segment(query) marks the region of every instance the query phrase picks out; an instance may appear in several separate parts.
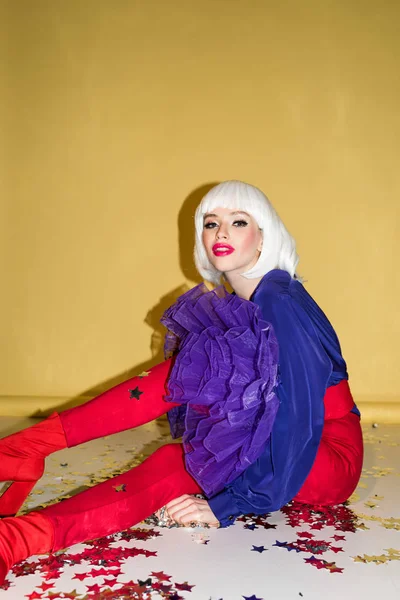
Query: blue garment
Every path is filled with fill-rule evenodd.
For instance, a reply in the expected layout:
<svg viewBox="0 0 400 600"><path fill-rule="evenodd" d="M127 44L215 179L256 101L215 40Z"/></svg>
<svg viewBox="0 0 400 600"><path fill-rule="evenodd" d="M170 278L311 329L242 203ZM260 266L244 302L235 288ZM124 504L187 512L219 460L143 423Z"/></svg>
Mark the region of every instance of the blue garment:
<svg viewBox="0 0 400 600"><path fill-rule="evenodd" d="M321 439L324 420L324 407L323 398L328 387L348 378L346 367L335 331L324 314L299 281L293 278L285 271L277 269L266 273L249 299L260 307L263 319L272 324L278 341L279 355L280 383L276 391L280 404L266 449L256 461L223 490L208 500L211 508L222 526L230 525L238 515L249 513L261 514L277 510L287 503L299 492L313 465Z"/></svg>

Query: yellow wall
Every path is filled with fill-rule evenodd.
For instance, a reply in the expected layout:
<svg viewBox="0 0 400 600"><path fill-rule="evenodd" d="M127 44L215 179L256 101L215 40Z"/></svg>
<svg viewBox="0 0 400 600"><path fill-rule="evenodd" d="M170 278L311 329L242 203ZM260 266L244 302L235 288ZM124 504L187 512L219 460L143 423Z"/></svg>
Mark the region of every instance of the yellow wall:
<svg viewBox="0 0 400 600"><path fill-rule="evenodd" d="M191 266L191 213L207 184L232 177L255 183L267 193L297 241L301 260L298 271L308 280L307 287L327 313L339 333L357 401L399 401L399 214L400 86L398 77L400 41L398 35L399 3L388 0L335 1L205 0L198 2L183 0L7 1L1 3L2 68L0 72L2 187L1 210L2 290L0 296L2 346L0 352L0 411L10 414L30 413L73 397L92 394L160 355L157 335L151 340L154 324L168 301L194 280Z"/></svg>

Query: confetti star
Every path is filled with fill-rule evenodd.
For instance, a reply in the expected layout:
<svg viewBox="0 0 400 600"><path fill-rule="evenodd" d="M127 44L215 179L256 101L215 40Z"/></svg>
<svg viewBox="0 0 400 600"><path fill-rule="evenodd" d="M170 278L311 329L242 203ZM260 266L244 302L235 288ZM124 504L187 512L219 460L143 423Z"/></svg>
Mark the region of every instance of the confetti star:
<svg viewBox="0 0 400 600"><path fill-rule="evenodd" d="M319 569L323 568L323 567L321 559L318 559L314 556L312 556L303 560L306 562L304 563L311 564Z"/></svg>
<svg viewBox="0 0 400 600"><path fill-rule="evenodd" d="M265 548L264 546L256 546L254 544L251 550L251 551L255 551L259 553L262 553L267 550Z"/></svg>
<svg viewBox="0 0 400 600"><path fill-rule="evenodd" d="M279 542L277 539L275 543L275 544L272 545L280 547L285 547L287 546L287 542Z"/></svg>
<svg viewBox="0 0 400 600"><path fill-rule="evenodd" d="M104 585L106 585L110 587L113 587L117 582L117 578L115 577L111 577L109 578L104 578Z"/></svg>
<svg viewBox="0 0 400 600"><path fill-rule="evenodd" d="M92 592L97 594L100 593L101 588L102 587L97 584L93 584L95 585L87 586L86 585L88 593L89 592Z"/></svg>
<svg viewBox="0 0 400 600"><path fill-rule="evenodd" d="M103 568L99 569L92 569L89 573L88 571L88 576L95 577L104 575L106 576L109 574L107 570Z"/></svg>
<svg viewBox="0 0 400 600"><path fill-rule="evenodd" d="M336 572L341 573L343 572L343 568L339 568L333 563L334 566L329 566L327 567L328 569L331 573L335 573Z"/></svg>
<svg viewBox="0 0 400 600"><path fill-rule="evenodd" d="M191 592L193 587L196 587L193 585L189 585L187 581L183 582L185 583L180 584L176 583L175 586L179 591L189 591Z"/></svg>
<svg viewBox="0 0 400 600"><path fill-rule="evenodd" d="M71 578L75 579L74 578L79 580L82 581L87 578L87 574L85 573L75 573L73 577Z"/></svg>
<svg viewBox="0 0 400 600"><path fill-rule="evenodd" d="M345 536L335 535L331 537L336 541L345 541Z"/></svg>
<svg viewBox="0 0 400 600"><path fill-rule="evenodd" d="M308 532L296 532L299 537L302 538L308 538L310 539L314 537L314 535L312 533Z"/></svg>
<svg viewBox="0 0 400 600"><path fill-rule="evenodd" d="M365 563L367 562L364 558L359 555L358 555L354 557L352 557L354 562L358 562Z"/></svg>
<svg viewBox="0 0 400 600"><path fill-rule="evenodd" d="M264 600L261 598L256 597L253 593L253 595L249 597L241 596L245 599L243 600Z"/></svg>
<svg viewBox="0 0 400 600"><path fill-rule="evenodd" d="M130 399L134 398L138 400L140 399L140 395L144 393L140 391L138 386L132 390L130 389L128 390Z"/></svg>
<svg viewBox="0 0 400 600"><path fill-rule="evenodd" d="M254 523L250 524L246 524L245 523L244 528L250 530L254 530L258 528L256 524Z"/></svg>
<svg viewBox="0 0 400 600"><path fill-rule="evenodd" d="M341 547L337 547L331 546L330 549L331 550L336 553L341 552L343 552L343 549Z"/></svg>
<svg viewBox="0 0 400 600"><path fill-rule="evenodd" d="M37 588L39 588L43 590L43 592L44 592L54 587L54 584L48 584L44 582Z"/></svg>
<svg viewBox="0 0 400 600"><path fill-rule="evenodd" d="M400 550L398 550L393 548L389 548L387 549L383 549L390 555L399 556L400 554Z"/></svg>
<svg viewBox="0 0 400 600"><path fill-rule="evenodd" d="M150 371L145 371L141 372L138 376L140 379L144 377L146 377L150 375Z"/></svg>
<svg viewBox="0 0 400 600"><path fill-rule="evenodd" d="M343 572L343 568L338 568L335 563L336 562L329 562L325 560L321 559L317 559L314 555L312 557L308 559L304 559L306 563L311 564L317 568L318 569L325 569L332 573L339 572L337 573L341 573Z"/></svg>
<svg viewBox="0 0 400 600"><path fill-rule="evenodd" d="M28 600L36 600L42 598L42 594L39 594L35 591L33 592L27 596L26 597L30 599Z"/></svg>
<svg viewBox="0 0 400 600"><path fill-rule="evenodd" d="M281 547L287 549L290 553L290 551L295 550L297 553L302 551L301 550L301 549L297 547L292 543L286 542L280 542L277 540L276 539L276 543L272 545L275 546Z"/></svg>
<svg viewBox="0 0 400 600"><path fill-rule="evenodd" d="M172 588L172 586L171 584L167 584L160 582L155 582L152 586L152 590L159 591L165 594L169 593Z"/></svg>
<svg viewBox="0 0 400 600"><path fill-rule="evenodd" d="M119 485L113 486L116 492L126 492L126 484L123 484Z"/></svg>
<svg viewBox="0 0 400 600"><path fill-rule="evenodd" d="M170 580L172 576L167 575L162 571L158 572L151 572L151 576L155 577L158 581L170 581Z"/></svg>

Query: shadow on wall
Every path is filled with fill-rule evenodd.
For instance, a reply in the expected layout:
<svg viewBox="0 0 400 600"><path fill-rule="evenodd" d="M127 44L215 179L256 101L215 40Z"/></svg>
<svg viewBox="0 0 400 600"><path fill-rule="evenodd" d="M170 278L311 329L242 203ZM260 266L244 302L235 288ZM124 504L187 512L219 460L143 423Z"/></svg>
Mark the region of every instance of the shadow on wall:
<svg viewBox="0 0 400 600"><path fill-rule="evenodd" d="M150 369L164 360L164 353L163 348L164 344L165 328L159 321L166 309L174 303L180 295L188 291L189 287L187 283L183 284L163 295L155 306L148 311L144 321L153 331L150 337L150 344L151 358L84 391L75 397L60 405L55 405L45 410L39 410L30 416L43 418L55 411L59 412L81 404L126 380L142 372ZM195 268L193 257L193 252L195 236L194 225L194 217L195 211L203 196L219 182L215 182L200 186L190 193L184 201L178 215L179 259L180 267L185 278L197 284L201 282L202 278Z"/></svg>

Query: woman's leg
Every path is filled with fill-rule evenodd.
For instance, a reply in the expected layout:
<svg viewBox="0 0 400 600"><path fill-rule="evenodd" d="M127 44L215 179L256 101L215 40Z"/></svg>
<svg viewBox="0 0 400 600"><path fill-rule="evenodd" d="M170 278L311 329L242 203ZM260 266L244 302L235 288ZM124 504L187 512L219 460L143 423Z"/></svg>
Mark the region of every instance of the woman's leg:
<svg viewBox="0 0 400 600"><path fill-rule="evenodd" d="M73 497L25 516L0 520L0 571L6 573L12 565L34 554L59 550L75 544L118 532L136 524L176 497L185 494L201 493L202 491L196 482L185 469L183 448L181 444L168 444L157 450L139 466L130 470L125 473L97 485Z"/></svg>
<svg viewBox="0 0 400 600"><path fill-rule="evenodd" d="M135 427L152 420L167 412L176 405L170 402L165 401L166 385L172 365L172 358L155 366L144 375L132 378L118 385L90 401L82 405L51 416L40 423L0 440L0 481L12 481L11 486L0 496L0 516L13 515L18 511L44 470L44 458L54 452L67 447L71 447L87 441Z"/></svg>
<svg viewBox="0 0 400 600"><path fill-rule="evenodd" d="M325 421L321 441L314 464L304 484L294 500L302 503L327 505L338 504L347 500L357 486L361 473L363 458L363 445L362 434L359 417L351 412L344 417Z"/></svg>
<svg viewBox="0 0 400 600"><path fill-rule="evenodd" d="M78 542L111 534L136 524L160 508L171 500L183 494L202 493L197 483L185 469L183 444L167 444L156 451L140 465L124 473L99 484L71 498L43 509L40 513L52 521L55 532L53 550L67 547Z"/></svg>
<svg viewBox="0 0 400 600"><path fill-rule="evenodd" d="M132 378L118 385L80 406L64 411L59 415L66 438L68 448L87 441L136 427L151 421L167 412L177 404L165 401L167 390L166 386L172 366L172 358L157 365L144 374Z"/></svg>

